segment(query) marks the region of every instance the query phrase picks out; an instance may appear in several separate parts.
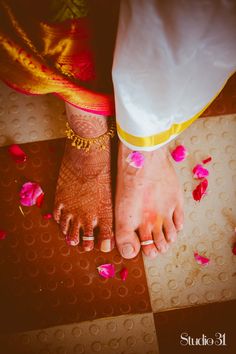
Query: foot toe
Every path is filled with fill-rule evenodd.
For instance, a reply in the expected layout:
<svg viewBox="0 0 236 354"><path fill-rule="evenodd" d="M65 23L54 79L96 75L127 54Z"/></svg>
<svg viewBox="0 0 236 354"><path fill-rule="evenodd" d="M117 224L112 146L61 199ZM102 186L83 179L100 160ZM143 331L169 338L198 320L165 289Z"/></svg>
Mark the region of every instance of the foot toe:
<svg viewBox="0 0 236 354"><path fill-rule="evenodd" d="M140 249L140 243L137 234L133 231L120 231L116 232L116 243L121 256L127 259L131 259L133 258L139 253Z"/></svg>
<svg viewBox="0 0 236 354"><path fill-rule="evenodd" d="M100 234L99 245L99 249L103 252L109 252L113 249L115 245L114 235L113 233L110 235L104 234Z"/></svg>
<svg viewBox="0 0 236 354"><path fill-rule="evenodd" d="M144 241L141 241L142 250L145 255L146 256L152 259L156 258L158 252L153 240L152 240L149 238L153 236L145 236L145 237L141 239ZM146 237L146 241L145 239ZM150 242L152 241L152 243Z"/></svg>
<svg viewBox="0 0 236 354"><path fill-rule="evenodd" d="M67 213L63 214L62 215L60 221L61 231L62 229L63 234L67 235L68 233L69 228L70 224L70 221L72 221L72 215L70 214L65 214Z"/></svg>
<svg viewBox="0 0 236 354"><path fill-rule="evenodd" d="M165 253L168 249L169 247L166 241L163 231L158 227L159 228L154 228L153 233L154 241L158 251L161 253Z"/></svg>
<svg viewBox="0 0 236 354"><path fill-rule="evenodd" d="M53 213L54 219L57 223L59 223L63 207L63 205L64 204L60 203L56 205L55 205Z"/></svg>
<svg viewBox="0 0 236 354"><path fill-rule="evenodd" d="M112 219L111 222L104 220L100 220L98 226L99 226L98 245L99 249L103 252L109 252L114 248L115 244L114 235L112 227Z"/></svg>
<svg viewBox="0 0 236 354"><path fill-rule="evenodd" d="M173 216L173 220L177 231L179 231L183 229L184 217L184 213L182 205L178 205L175 210Z"/></svg>
<svg viewBox="0 0 236 354"><path fill-rule="evenodd" d="M171 218L167 218L169 219L164 220L163 229L164 227L164 234L167 241L168 242L172 243L172 242L176 241L177 237L177 232L174 224Z"/></svg>
<svg viewBox="0 0 236 354"><path fill-rule="evenodd" d="M71 246L77 246L79 243L80 239L79 235L80 229L80 224L78 220L78 219L74 220L73 221L71 224L70 230L66 238L67 243Z"/></svg>
<svg viewBox="0 0 236 354"><path fill-rule="evenodd" d="M142 247L142 250L145 255L146 256L152 259L156 257L158 253L157 249L154 242L151 231L147 228L141 226L139 231L140 237L140 243Z"/></svg>
<svg viewBox="0 0 236 354"><path fill-rule="evenodd" d="M89 252L89 251L93 250L94 246L94 236L93 227L92 223L87 223L89 224L84 225L83 230L82 242L82 246L84 251Z"/></svg>

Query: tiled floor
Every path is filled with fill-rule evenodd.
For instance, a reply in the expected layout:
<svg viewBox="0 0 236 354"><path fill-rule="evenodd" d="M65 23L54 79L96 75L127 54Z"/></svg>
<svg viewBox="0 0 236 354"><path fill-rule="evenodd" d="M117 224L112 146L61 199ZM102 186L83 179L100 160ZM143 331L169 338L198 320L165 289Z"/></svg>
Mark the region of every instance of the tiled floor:
<svg viewBox="0 0 236 354"><path fill-rule="evenodd" d="M144 259L153 311L157 312L177 307L192 306L198 304L236 299L236 284L234 275L236 270L236 258L232 252L233 239L236 239L234 229L236 225L236 137L236 113L232 115L201 119L197 121L171 144L171 148L179 143L183 143L189 152L188 158L175 166L184 191L185 217L185 226L183 232L179 233L178 239L168 253L153 261ZM210 155L213 161L206 166L209 171L209 188L208 195L200 202L194 201L192 195L193 190L199 182L192 178L192 168ZM193 256L195 251L210 258L210 264L206 267L199 266Z"/></svg>
<svg viewBox="0 0 236 354"><path fill-rule="evenodd" d="M185 161L175 166L184 189L186 222L184 231L180 234L177 242L166 255L161 255L156 261L150 261L140 255L132 261L123 260L115 249L111 254L102 254L97 250L86 255L78 248L69 248L53 220L45 220L41 215L52 211L56 181L64 144L63 134L64 116L63 104L52 97L24 97L1 85L0 128L0 144L30 142L22 146L28 156L27 163L15 164L7 153L7 147L0 148L0 228L8 231L7 239L0 241L0 347L0 354L67 354L86 353L119 354L220 353L235 354L234 325L236 302L236 257L232 253L232 246L236 239L234 231L236 223L236 140L236 81L234 76L221 95L208 110L213 116L198 120L171 145L182 143L187 147L189 154ZM206 166L210 170L208 195L199 203L193 201L191 193L197 182L192 177L192 167L209 155L214 159ZM32 207L19 209L19 188L26 179L39 182L45 192L45 199L42 208ZM205 335L213 338L216 332L226 333L226 346L199 347L181 346L180 335L184 332L194 337ZM99 277L96 268L99 264L113 262L116 269L116 278L105 280ZM194 262L194 250L210 258L209 266L203 267ZM120 280L119 271L124 266L128 268L129 274L125 283Z"/></svg>
<svg viewBox="0 0 236 354"><path fill-rule="evenodd" d="M143 314L139 314L105 318L98 319L92 322L83 322L54 327L43 330L32 331L3 337L3 342L1 346L6 351L3 353L11 353L24 354L35 353L46 354L85 353L90 354L94 353L111 354L111 353L118 354L124 353L129 354L136 353L158 354L158 348L153 313L147 313Z"/></svg>
<svg viewBox="0 0 236 354"><path fill-rule="evenodd" d="M110 316L115 316L133 313L151 312L150 302L142 258L141 254L132 261L123 260L116 249L107 255L98 251L87 253L83 252L77 247L68 247L56 223L52 220L44 220L42 215L52 211L54 195L59 166L64 145L64 139L25 144L23 148L28 156L28 161L22 164L17 164L9 157L6 147L0 149L0 164L1 176L0 193L2 201L1 206L1 228L8 231L9 235L0 245L0 265L9 271L1 273L0 327L2 331L36 329L51 326L95 319ZM42 187L45 193L45 199L42 209L35 207L22 207L23 216L19 208L19 189L26 180L38 182ZM111 262L116 265L117 276L110 280L101 278L97 272L96 267L102 264ZM122 282L119 276L119 271L125 266L128 270L130 275L126 282Z"/></svg>

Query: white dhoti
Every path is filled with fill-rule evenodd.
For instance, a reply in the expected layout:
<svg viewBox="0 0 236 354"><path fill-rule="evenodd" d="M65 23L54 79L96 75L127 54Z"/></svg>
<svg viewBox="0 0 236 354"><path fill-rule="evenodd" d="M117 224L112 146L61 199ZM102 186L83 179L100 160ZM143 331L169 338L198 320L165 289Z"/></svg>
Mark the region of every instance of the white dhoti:
<svg viewBox="0 0 236 354"><path fill-rule="evenodd" d="M214 99L223 87L230 76L235 72L236 66L236 1L224 0L199 1L187 0L168 0L164 1L150 0L122 0L121 4L117 38L112 72L115 96L117 127L119 137L124 144L134 150L154 150L165 144L174 138L192 123L208 106Z"/></svg>

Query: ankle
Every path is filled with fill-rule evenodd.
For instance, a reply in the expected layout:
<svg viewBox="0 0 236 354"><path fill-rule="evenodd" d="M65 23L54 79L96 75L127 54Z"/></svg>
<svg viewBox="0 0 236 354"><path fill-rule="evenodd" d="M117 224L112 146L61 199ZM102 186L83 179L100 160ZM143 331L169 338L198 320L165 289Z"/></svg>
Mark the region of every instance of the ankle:
<svg viewBox="0 0 236 354"><path fill-rule="evenodd" d="M169 156L169 151L167 146L165 145L153 151L142 151L144 150L138 151L144 156L145 160L150 161L157 159L160 160L166 160ZM134 151L135 151L135 149L131 149L125 145L121 142L120 143L121 147L121 151L123 155L127 156Z"/></svg>
<svg viewBox="0 0 236 354"><path fill-rule="evenodd" d="M67 119L70 127L75 133L84 138L95 138L100 136L107 132L108 128L108 120L105 116L101 116L96 114L90 113L88 113L79 109L68 104L66 104Z"/></svg>

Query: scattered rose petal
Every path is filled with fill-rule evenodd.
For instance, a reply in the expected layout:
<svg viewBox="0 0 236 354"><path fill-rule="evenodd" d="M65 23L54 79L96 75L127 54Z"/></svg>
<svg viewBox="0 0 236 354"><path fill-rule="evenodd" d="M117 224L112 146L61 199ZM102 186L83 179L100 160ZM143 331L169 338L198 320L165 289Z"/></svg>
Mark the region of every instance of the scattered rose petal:
<svg viewBox="0 0 236 354"><path fill-rule="evenodd" d="M209 157L203 160L202 161L203 164L207 164L207 163L211 162L212 158L213 157Z"/></svg>
<svg viewBox="0 0 236 354"><path fill-rule="evenodd" d="M128 162L130 166L134 167L139 169L143 167L145 158L144 159L144 155L138 151L133 151L133 152L129 154L126 160L126 162Z"/></svg>
<svg viewBox="0 0 236 354"><path fill-rule="evenodd" d="M171 153L172 158L177 162L181 162L182 161L186 159L184 158L186 158L188 154L186 148L182 145L180 145L176 147Z"/></svg>
<svg viewBox="0 0 236 354"><path fill-rule="evenodd" d="M236 243L234 243L232 250L233 254L236 255Z"/></svg>
<svg viewBox="0 0 236 354"><path fill-rule="evenodd" d="M77 246L79 243L79 238L75 239L70 239L70 238L67 234L66 239L66 243L70 246Z"/></svg>
<svg viewBox="0 0 236 354"><path fill-rule="evenodd" d="M32 182L28 182L24 183L20 191L20 201L21 205L26 206L32 206L36 204L39 206L42 204L44 194L41 188L38 183Z"/></svg>
<svg viewBox="0 0 236 354"><path fill-rule="evenodd" d="M128 269L127 268L123 268L120 272L120 276L123 282L124 281L127 279L128 273Z"/></svg>
<svg viewBox="0 0 236 354"><path fill-rule="evenodd" d="M104 264L97 267L97 269L101 277L102 276L104 278L110 278L114 277L115 273L115 268L113 264Z"/></svg>
<svg viewBox="0 0 236 354"><path fill-rule="evenodd" d="M52 218L52 214L51 213L47 213L43 215L43 218L46 220L48 220Z"/></svg>
<svg viewBox="0 0 236 354"><path fill-rule="evenodd" d="M5 239L7 235L6 231L2 230L0 230L0 240L4 240Z"/></svg>
<svg viewBox="0 0 236 354"><path fill-rule="evenodd" d="M26 161L27 159L27 155L25 153L17 144L12 144L14 145L9 146L8 151L11 156L16 163L22 163Z"/></svg>
<svg viewBox="0 0 236 354"><path fill-rule="evenodd" d="M194 254L194 257L198 264L203 265L205 266L209 264L210 260L209 258L199 255L196 251Z"/></svg>
<svg viewBox="0 0 236 354"><path fill-rule="evenodd" d="M192 171L194 175L193 177L196 179L201 179L207 177L209 175L209 171L202 166L201 164L197 164L193 169Z"/></svg>
<svg viewBox="0 0 236 354"><path fill-rule="evenodd" d="M36 200L36 205L39 207L41 207L44 200L44 193L41 193Z"/></svg>
<svg viewBox="0 0 236 354"><path fill-rule="evenodd" d="M206 191L208 186L208 182L207 179L205 179L200 183L199 183L195 189L194 189L192 193L194 200L199 201L203 198L202 197L206 195Z"/></svg>

